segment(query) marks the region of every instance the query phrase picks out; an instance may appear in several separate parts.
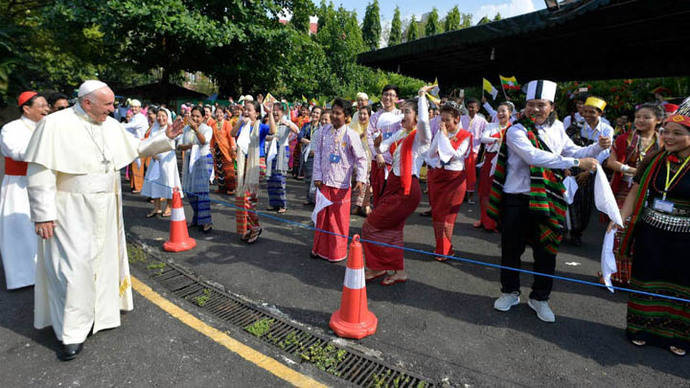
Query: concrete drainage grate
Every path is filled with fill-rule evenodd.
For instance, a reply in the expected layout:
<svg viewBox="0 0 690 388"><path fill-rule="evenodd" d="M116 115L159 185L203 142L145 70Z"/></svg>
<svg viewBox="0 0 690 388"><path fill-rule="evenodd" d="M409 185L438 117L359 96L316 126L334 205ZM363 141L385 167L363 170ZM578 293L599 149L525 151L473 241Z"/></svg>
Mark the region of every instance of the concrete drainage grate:
<svg viewBox="0 0 690 388"><path fill-rule="evenodd" d="M254 306L230 294L218 287L203 281L193 274L167 261L163 269L148 270L150 276L175 295L191 302L220 319L241 328L267 343L303 361L312 363L318 368L351 384L366 387L430 387L435 386L430 380L398 368L389 366L360 352L335 344L331 338L314 333L310 333L282 317Z"/></svg>

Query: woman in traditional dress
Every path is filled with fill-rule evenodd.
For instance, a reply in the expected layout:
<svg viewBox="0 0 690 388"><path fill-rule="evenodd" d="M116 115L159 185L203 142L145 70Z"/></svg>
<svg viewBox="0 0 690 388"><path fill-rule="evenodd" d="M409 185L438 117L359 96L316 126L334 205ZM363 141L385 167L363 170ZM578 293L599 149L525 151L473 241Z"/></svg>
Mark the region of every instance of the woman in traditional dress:
<svg viewBox="0 0 690 388"><path fill-rule="evenodd" d="M690 250L690 153L690 99L687 99L676 112L666 119L662 133L663 146L660 151L647 157L638 167L634 182L626 199L621 214L623 220L630 219L625 235L622 240L620 249L623 254L633 254L632 275L630 283L633 288L646 292L688 300L690 296L690 261L687 254ZM632 293L629 298L627 314L627 336L636 345L652 344L666 348L682 357L690 347L690 303L647 295ZM608 230L617 226L611 223Z"/></svg>
<svg viewBox="0 0 690 388"><path fill-rule="evenodd" d="M489 123L483 133L481 141L485 146L485 150L480 172L479 184L478 188L481 214L479 220L472 225L476 228L482 227L489 232L496 232L497 225L495 221L487 215L487 211L490 191L493 180L492 178L496 162L495 158L499 150L507 129L511 124L511 117L515 106L510 102L504 102L498 105L496 112L496 122Z"/></svg>
<svg viewBox="0 0 690 388"><path fill-rule="evenodd" d="M267 163L271 166L269 178L267 182L267 189L269 200L269 205L272 210L276 210L279 213L285 213L287 209L286 184L286 172L288 171L289 145L291 135L295 135L299 133L298 126L284 115L284 109L280 103L274 103L272 113L274 122L278 123L275 136L266 136L270 143Z"/></svg>
<svg viewBox="0 0 690 388"><path fill-rule="evenodd" d="M314 203L313 199L313 194L310 195L310 190L313 185L311 184L311 180L313 169L314 145L316 145L311 143L314 139L314 135L320 125L319 123L322 111L322 107L314 106L310 113L311 121L303 125L298 136L298 140L301 145L302 153L300 159L302 173L304 176L306 188L306 193L304 205L309 205Z"/></svg>
<svg viewBox="0 0 690 388"><path fill-rule="evenodd" d="M216 110L216 126L213 127L214 131L213 138L211 142L211 149L213 150L215 163L215 171L216 181L218 185L218 192L233 195L235 194L235 172L234 163L236 147L235 140L230 134L232 128L230 120L226 119L225 114L225 109L219 106Z"/></svg>
<svg viewBox="0 0 690 388"><path fill-rule="evenodd" d="M153 198L154 209L145 216L148 218L158 215L164 217L169 217L171 213L170 205L174 188L179 188L181 187L175 150L171 150L152 157L152 161L147 169L141 194L142 196ZM154 136L160 132L164 133L167 127L170 123L169 114L167 109L160 109L157 113L157 120L151 129L149 136ZM165 199L165 206L162 211L162 203Z"/></svg>
<svg viewBox="0 0 690 388"><path fill-rule="evenodd" d="M244 112L233 128L231 133L236 139L238 149L237 156L237 165L236 214L237 232L240 236L242 241L251 244L257 241L262 231L256 211L258 199L261 152L266 136L275 133L276 127L273 115L269 115L269 125L262 124L259 115L262 108L257 101L245 101Z"/></svg>
<svg viewBox="0 0 690 388"><path fill-rule="evenodd" d="M454 253L452 242L453 231L458 211L465 197L467 181L475 181L473 163L466 160L473 158L472 147L473 140L471 133L463 129L460 122L461 115L459 105L454 102L448 102L441 107L440 120L434 120L434 124L439 126L431 142L426 158L427 164L431 169L429 191L432 221L436 242L435 253L441 255L450 255ZM446 261L446 257L438 256L435 260Z"/></svg>
<svg viewBox="0 0 690 388"><path fill-rule="evenodd" d="M621 209L633 183L633 177L637 172L638 165L648 155L657 152L660 146L660 138L658 131L665 114L660 105L648 103L639 106L635 114L634 125L634 131L626 132L616 138L607 162L607 167L615 171L611 183L611 188ZM618 272L612 275L612 280L619 284L627 285L630 280L631 260L629 256L622 255L618 247L625 230L618 231L614 240L614 252L616 252L616 263Z"/></svg>
<svg viewBox="0 0 690 388"><path fill-rule="evenodd" d="M210 150L210 143L213 133L213 129L204 123L204 114L201 107L196 106L191 109L191 121L184 129L182 143L178 148L186 151L184 157L182 187L187 196L194 213L190 226L199 226L205 234L212 230L212 222L209 191L210 180L213 169L213 160Z"/></svg>
<svg viewBox="0 0 690 388"><path fill-rule="evenodd" d="M425 87L419 90L420 96L418 102L410 101L403 105L402 128L385 140L379 135L374 144L380 154L388 152L392 155L392 173L388 176L383 193L373 211L364 222L362 229L362 236L366 267L366 279L371 280L385 275L391 271L380 284L387 286L407 281L408 276L404 270L403 250L398 247L403 247L403 230L407 217L415 211L421 199L421 192L418 175L431 139L431 131L429 126L427 101L424 95L432 87ZM374 241L396 246L395 248L366 242ZM417 129L419 118L419 131Z"/></svg>
<svg viewBox="0 0 690 388"><path fill-rule="evenodd" d="M366 136L371 114L371 107L367 105L360 107L354 116L350 126L359 136L367 156L367 164L368 166L367 177L369 177L371 169L371 152L369 148ZM371 185L368 183L363 186L363 189L353 192L353 205L352 214L361 215L359 216L367 217L371 211L370 207L371 197Z"/></svg>

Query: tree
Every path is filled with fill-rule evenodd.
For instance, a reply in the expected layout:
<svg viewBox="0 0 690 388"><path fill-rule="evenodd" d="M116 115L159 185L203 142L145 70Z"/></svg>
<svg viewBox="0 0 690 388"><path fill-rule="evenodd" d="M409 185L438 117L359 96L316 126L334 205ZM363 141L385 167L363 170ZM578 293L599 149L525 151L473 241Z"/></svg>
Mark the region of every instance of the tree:
<svg viewBox="0 0 690 388"><path fill-rule="evenodd" d="M459 11L457 4L448 13L444 21L444 31L451 31L459 29L461 20L461 15Z"/></svg>
<svg viewBox="0 0 690 388"><path fill-rule="evenodd" d="M437 34L441 31L442 33L437 10L435 6L430 13L427 20L425 27L425 36L432 36Z"/></svg>
<svg viewBox="0 0 690 388"><path fill-rule="evenodd" d="M412 15L410 23L406 33L406 41L409 42L418 39L419 35L419 31L418 24L415 19L415 15Z"/></svg>
<svg viewBox="0 0 690 388"><path fill-rule="evenodd" d="M462 20L460 29L461 28L468 28L472 26L472 14L467 13L463 13L461 19Z"/></svg>
<svg viewBox="0 0 690 388"><path fill-rule="evenodd" d="M396 45L402 43L402 25L400 17L400 9L396 6L391 24L391 28L390 29L388 45L391 46Z"/></svg>
<svg viewBox="0 0 690 388"><path fill-rule="evenodd" d="M499 11L495 16L493 20L494 21L498 21L502 19L502 17Z"/></svg>
<svg viewBox="0 0 690 388"><path fill-rule="evenodd" d="M292 12L293 16L290 22L297 31L305 33L309 32L309 26L310 24L309 17L315 14L315 8L314 3L310 0L292 0Z"/></svg>
<svg viewBox="0 0 690 388"><path fill-rule="evenodd" d="M381 27L379 11L380 12L378 0L374 0L374 2L369 4L366 8L365 14L361 31L365 43L370 50L378 49L381 36Z"/></svg>
<svg viewBox="0 0 690 388"><path fill-rule="evenodd" d="M486 16L485 16L481 18L477 24L477 25L481 25L486 24L491 22L491 20Z"/></svg>

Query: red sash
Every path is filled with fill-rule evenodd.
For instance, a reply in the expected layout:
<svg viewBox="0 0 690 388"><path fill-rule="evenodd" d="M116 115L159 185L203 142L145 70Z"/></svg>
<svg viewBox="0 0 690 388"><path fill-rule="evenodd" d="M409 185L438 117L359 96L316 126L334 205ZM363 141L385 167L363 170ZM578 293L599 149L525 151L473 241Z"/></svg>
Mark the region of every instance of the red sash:
<svg viewBox="0 0 690 388"><path fill-rule="evenodd" d="M404 138L392 144L390 150L391 155L393 155L399 143L402 142L401 155L400 159L401 163L400 165L401 169L401 183L403 188L403 192L406 196L410 194L412 178L412 151L413 145L416 135L416 128Z"/></svg>
<svg viewBox="0 0 690 388"><path fill-rule="evenodd" d="M21 176L25 176L27 172L28 162L16 161L8 157L5 157L5 175Z"/></svg>

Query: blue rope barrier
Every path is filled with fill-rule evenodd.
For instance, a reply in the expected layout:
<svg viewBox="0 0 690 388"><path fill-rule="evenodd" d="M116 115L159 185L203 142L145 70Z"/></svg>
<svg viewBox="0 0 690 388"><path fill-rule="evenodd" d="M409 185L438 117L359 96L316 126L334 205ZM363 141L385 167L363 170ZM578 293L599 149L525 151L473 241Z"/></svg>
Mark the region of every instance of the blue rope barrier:
<svg viewBox="0 0 690 388"><path fill-rule="evenodd" d="M376 241L360 238L360 242L364 242L391 248L400 249L404 251L430 256L439 257L461 262L499 269L503 269L538 276L548 277L557 280L567 281L573 283L604 288L610 288L604 284L562 276L542 273L524 269L505 266L472 259L455 256L444 255L417 249L398 246ZM236 205L227 201L212 199L209 192L210 202L219 204L223 206L256 214L280 222L297 226L302 228L345 238L350 240L354 237L316 228L316 227L276 216L256 210L250 210ZM611 286L614 290L666 299L686 303L690 303L690 299L687 299L616 286ZM145 181L169 188L171 187L152 181ZM190 194L185 192L186 195Z"/></svg>

